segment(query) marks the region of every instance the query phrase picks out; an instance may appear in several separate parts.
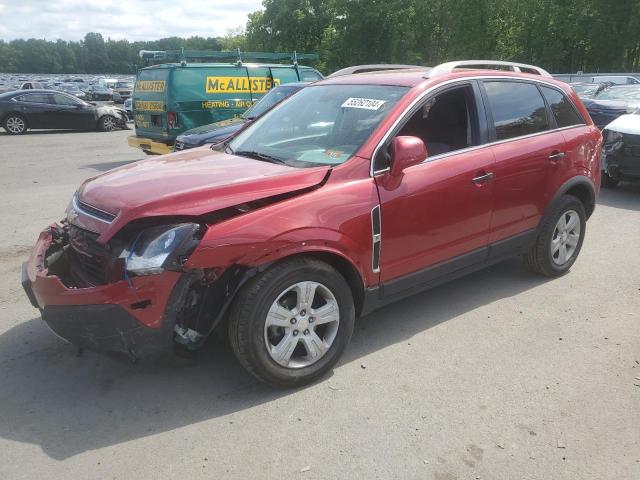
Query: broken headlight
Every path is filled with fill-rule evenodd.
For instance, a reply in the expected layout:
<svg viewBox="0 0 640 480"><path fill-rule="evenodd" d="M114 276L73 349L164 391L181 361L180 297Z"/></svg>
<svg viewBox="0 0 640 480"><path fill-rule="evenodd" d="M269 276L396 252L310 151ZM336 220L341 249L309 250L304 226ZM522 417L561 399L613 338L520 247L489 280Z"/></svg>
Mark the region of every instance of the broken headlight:
<svg viewBox="0 0 640 480"><path fill-rule="evenodd" d="M147 275L161 273L166 270L174 270L180 267L198 243L198 233L200 225L192 223L174 225L167 225L145 229L135 236L128 249L123 252L126 273L137 275Z"/></svg>

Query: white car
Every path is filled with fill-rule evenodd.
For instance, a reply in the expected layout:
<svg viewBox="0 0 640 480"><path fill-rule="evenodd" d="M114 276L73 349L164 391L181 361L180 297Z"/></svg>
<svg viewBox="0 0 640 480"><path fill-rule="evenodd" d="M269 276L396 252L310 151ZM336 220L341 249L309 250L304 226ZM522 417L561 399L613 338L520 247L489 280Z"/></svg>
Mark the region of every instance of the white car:
<svg viewBox="0 0 640 480"><path fill-rule="evenodd" d="M620 180L640 180L640 108L634 112L621 116L606 126L603 130L603 138L604 142L602 158L602 186L610 188L616 186Z"/></svg>

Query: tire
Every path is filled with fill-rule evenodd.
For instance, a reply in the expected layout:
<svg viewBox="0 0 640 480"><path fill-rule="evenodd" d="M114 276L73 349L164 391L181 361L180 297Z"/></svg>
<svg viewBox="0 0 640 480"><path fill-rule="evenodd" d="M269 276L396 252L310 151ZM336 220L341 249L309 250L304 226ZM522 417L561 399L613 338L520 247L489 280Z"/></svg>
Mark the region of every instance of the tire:
<svg viewBox="0 0 640 480"><path fill-rule="evenodd" d="M612 177L607 173L603 171L601 177L601 186L604 188L614 188L619 184L619 180L615 179Z"/></svg>
<svg viewBox="0 0 640 480"><path fill-rule="evenodd" d="M116 130L118 127L118 119L111 115L103 115L98 122L98 130L105 132L110 132Z"/></svg>
<svg viewBox="0 0 640 480"><path fill-rule="evenodd" d="M586 215L584 207L581 201L572 195L563 195L553 204L548 212L543 218L535 244L524 257L525 263L533 272L549 277L560 277L568 272L580 253L586 230ZM561 225L564 220L565 228L564 233Z"/></svg>
<svg viewBox="0 0 640 480"><path fill-rule="evenodd" d="M22 116L18 114L10 114L4 119L3 126L6 132L11 135L20 135L26 133L28 128L26 119Z"/></svg>
<svg viewBox="0 0 640 480"><path fill-rule="evenodd" d="M355 310L351 289L343 277L330 265L312 258L299 257L280 262L251 279L239 292L232 306L229 319L229 337L232 348L241 365L259 380L272 386L293 387L310 383L332 369L349 343L354 328ZM312 298L314 307L306 307L301 291L316 292L307 294L307 298ZM277 353L290 351L289 357ZM329 318L338 319L329 322ZM315 350L315 359L311 350Z"/></svg>

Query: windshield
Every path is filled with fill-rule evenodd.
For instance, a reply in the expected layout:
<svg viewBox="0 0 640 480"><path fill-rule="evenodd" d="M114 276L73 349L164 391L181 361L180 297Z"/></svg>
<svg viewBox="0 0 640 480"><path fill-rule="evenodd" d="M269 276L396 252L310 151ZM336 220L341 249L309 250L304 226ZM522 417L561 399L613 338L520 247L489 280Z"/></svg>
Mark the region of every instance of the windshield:
<svg viewBox="0 0 640 480"><path fill-rule="evenodd" d="M266 111L284 99L301 89L303 87L297 86L293 86L283 85L275 87L266 94L244 113L242 116L247 119L253 119L261 115Z"/></svg>
<svg viewBox="0 0 640 480"><path fill-rule="evenodd" d="M640 88L615 88L615 87L606 90L597 95L595 99L602 100L609 100L640 101Z"/></svg>
<svg viewBox="0 0 640 480"><path fill-rule="evenodd" d="M117 82L115 85L116 88L132 88L132 83L124 82Z"/></svg>
<svg viewBox="0 0 640 480"><path fill-rule="evenodd" d="M231 141L227 146L228 152L268 161L272 161L298 167L306 167L318 165L337 165L345 162L360 148L395 104L408 91L408 87L369 85L321 85L307 87L263 116Z"/></svg>

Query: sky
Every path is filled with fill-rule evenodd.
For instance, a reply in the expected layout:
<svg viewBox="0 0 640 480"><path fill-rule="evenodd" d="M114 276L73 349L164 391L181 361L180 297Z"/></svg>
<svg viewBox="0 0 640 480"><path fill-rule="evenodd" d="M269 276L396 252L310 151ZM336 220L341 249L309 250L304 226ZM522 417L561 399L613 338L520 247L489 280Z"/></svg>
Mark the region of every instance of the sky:
<svg viewBox="0 0 640 480"><path fill-rule="evenodd" d="M79 40L88 32L101 33L105 39L151 40L172 36L187 37L195 35L204 36L224 36L228 30L246 26L247 14L261 8L261 0L58 0L0 0L0 39L5 40L24 38Z"/></svg>

